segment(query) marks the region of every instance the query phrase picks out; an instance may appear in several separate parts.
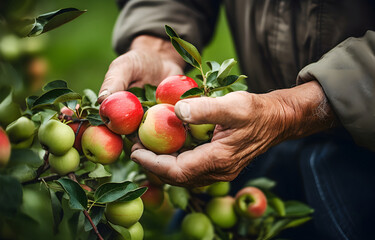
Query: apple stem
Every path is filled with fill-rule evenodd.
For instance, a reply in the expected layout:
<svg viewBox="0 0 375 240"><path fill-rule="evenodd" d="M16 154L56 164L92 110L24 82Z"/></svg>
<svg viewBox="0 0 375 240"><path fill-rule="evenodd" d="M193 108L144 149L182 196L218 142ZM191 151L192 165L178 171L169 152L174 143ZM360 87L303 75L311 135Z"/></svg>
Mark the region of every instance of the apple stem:
<svg viewBox="0 0 375 240"><path fill-rule="evenodd" d="M99 240L104 240L103 238L99 232L96 226L93 222L92 219L87 210L83 210L83 212L85 216L90 223L93 229ZM77 180L76 175L73 173L69 173L68 176L70 179L78 183L79 184Z"/></svg>

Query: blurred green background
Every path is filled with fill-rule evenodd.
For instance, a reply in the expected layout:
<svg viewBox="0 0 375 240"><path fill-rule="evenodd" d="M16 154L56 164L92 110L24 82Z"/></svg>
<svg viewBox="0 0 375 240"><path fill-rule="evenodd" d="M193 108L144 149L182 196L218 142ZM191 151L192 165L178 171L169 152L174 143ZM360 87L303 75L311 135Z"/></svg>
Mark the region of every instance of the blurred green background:
<svg viewBox="0 0 375 240"><path fill-rule="evenodd" d="M43 79L43 83L48 82L53 80L60 79L67 81L70 88L80 93L84 89L89 88L98 92L109 65L116 55L111 46L111 38L113 29L119 10L116 5L115 1L95 1L83 0L79 1L67 0L59 0L49 1L45 0L31 1L25 2L35 2L29 14L34 17L40 14L68 7L74 7L82 10L86 8L87 12L71 22L50 32L41 35L32 40L38 42L42 47L38 55L42 57L48 67L46 76ZM236 58L233 45L225 18L224 10L222 10L220 16L219 21L214 38L207 48L202 53L204 61L213 60L220 63L224 60L230 58ZM237 66L232 73L240 73ZM194 76L199 72L195 71L188 76Z"/></svg>

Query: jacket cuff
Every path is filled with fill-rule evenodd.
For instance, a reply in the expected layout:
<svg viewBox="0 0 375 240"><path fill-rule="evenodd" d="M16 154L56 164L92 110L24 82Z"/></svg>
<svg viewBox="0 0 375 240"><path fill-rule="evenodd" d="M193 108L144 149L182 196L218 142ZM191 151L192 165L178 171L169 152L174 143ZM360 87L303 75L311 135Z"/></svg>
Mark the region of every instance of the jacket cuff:
<svg viewBox="0 0 375 240"><path fill-rule="evenodd" d="M325 55L317 62L309 65L300 71L297 78L297 84L313 80L317 80L321 85L333 110L336 114L343 125L352 136L355 142L359 145L375 151L375 53L375 32L369 31L361 38L350 38L341 43Z"/></svg>

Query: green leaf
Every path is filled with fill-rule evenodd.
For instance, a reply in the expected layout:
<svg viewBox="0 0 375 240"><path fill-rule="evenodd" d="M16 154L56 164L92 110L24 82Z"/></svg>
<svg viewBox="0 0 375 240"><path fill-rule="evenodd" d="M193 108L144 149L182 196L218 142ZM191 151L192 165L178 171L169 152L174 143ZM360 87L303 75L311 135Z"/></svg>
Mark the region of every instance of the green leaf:
<svg viewBox="0 0 375 240"><path fill-rule="evenodd" d="M19 181L17 181L14 177L8 176L0 175L0 216L10 216L8 217L14 216L17 212L22 202L22 198L23 194L22 187Z"/></svg>
<svg viewBox="0 0 375 240"><path fill-rule="evenodd" d="M220 64L215 61L207 61L206 63L212 72L216 72L217 70L217 73L220 69Z"/></svg>
<svg viewBox="0 0 375 240"><path fill-rule="evenodd" d="M226 60L221 64L219 72L218 77L219 80L223 79L228 76L228 75L235 64L237 64L237 61L232 58Z"/></svg>
<svg viewBox="0 0 375 240"><path fill-rule="evenodd" d="M131 87L133 88L128 88L130 89L126 90L132 93L141 101L145 101L146 99L145 94L145 90L141 88L137 87Z"/></svg>
<svg viewBox="0 0 375 240"><path fill-rule="evenodd" d="M31 96L27 97L25 101L26 101L27 108L30 109L32 108L35 101L38 97L39 96Z"/></svg>
<svg viewBox="0 0 375 240"><path fill-rule="evenodd" d="M245 84L238 81L236 82L230 86L230 90L234 92L235 91L246 91L248 90L248 86Z"/></svg>
<svg viewBox="0 0 375 240"><path fill-rule="evenodd" d="M66 9L61 9L53 12L47 13L39 16L34 20L37 20L33 23L33 27L31 30L27 35L28 36L36 36L49 31L62 25L76 18L85 12L74 8L64 8ZM24 27L28 27L30 24L30 22L26 23L27 25Z"/></svg>
<svg viewBox="0 0 375 240"><path fill-rule="evenodd" d="M169 195L170 200L173 206L179 208L183 210L185 210L188 204L189 198L190 200L190 195L188 191L185 188L181 187L174 186L170 186L168 190L167 191Z"/></svg>
<svg viewBox="0 0 375 240"><path fill-rule="evenodd" d="M171 38L171 42L174 47L176 50L181 56L185 61L194 67L198 69L200 69L200 65L194 58L194 57L189 54L175 39Z"/></svg>
<svg viewBox="0 0 375 240"><path fill-rule="evenodd" d="M97 162L95 170L88 174L89 177L92 178L97 178L110 177L112 174L107 171L102 164L98 163Z"/></svg>
<svg viewBox="0 0 375 240"><path fill-rule="evenodd" d="M208 75L208 76L206 80L206 85L211 88L215 88L220 86L217 80L218 72L219 71L214 71L212 72Z"/></svg>
<svg viewBox="0 0 375 240"><path fill-rule="evenodd" d="M158 87L154 86L153 86L149 84L145 84L144 88L145 90L145 94L146 100L153 102L156 102L156 96L155 98L156 88Z"/></svg>
<svg viewBox="0 0 375 240"><path fill-rule="evenodd" d="M180 98L182 99L190 97L195 97L204 95L204 90L199 88L193 88L191 89L190 89L183 94L182 95Z"/></svg>
<svg viewBox="0 0 375 240"><path fill-rule="evenodd" d="M111 227L118 233L121 235L124 240L131 240L131 236L129 231L128 229L118 225L113 224L110 222L108 222Z"/></svg>
<svg viewBox="0 0 375 240"><path fill-rule="evenodd" d="M99 223L103 215L105 208L103 207L93 206L95 207L92 207L89 214L95 226ZM91 230L92 228L92 226L87 218L85 218L84 229L86 232Z"/></svg>
<svg viewBox="0 0 375 240"><path fill-rule="evenodd" d="M102 203L107 203L116 201L123 197L129 192L138 188L139 187L135 184L129 181L124 181L126 182L116 183L112 182L108 183L106 183L98 187L94 194L94 198L95 202Z"/></svg>
<svg viewBox="0 0 375 240"><path fill-rule="evenodd" d="M98 113L96 114L91 113L87 116L87 120L89 120L90 124L94 126L96 126L103 125L104 123L101 118L99 114Z"/></svg>
<svg viewBox="0 0 375 240"><path fill-rule="evenodd" d="M268 199L268 202L271 207L276 211L278 215L284 217L286 213L285 214L285 209L284 202L279 198L276 197Z"/></svg>
<svg viewBox="0 0 375 240"><path fill-rule="evenodd" d="M167 25L165 25L165 29L167 34L170 38L177 37L179 38L178 34L175 32L173 28Z"/></svg>
<svg viewBox="0 0 375 240"><path fill-rule="evenodd" d="M276 182L267 178L264 177L253 179L249 181L244 185L248 186L252 186L260 188L260 189L269 190L276 186Z"/></svg>
<svg viewBox="0 0 375 240"><path fill-rule="evenodd" d="M70 92L72 93L67 93L62 95L58 97L54 100L53 104L64 102L67 102L76 100L80 100L82 99L81 95L75 92ZM74 108L76 107L72 108L72 109L76 109Z"/></svg>
<svg viewBox="0 0 375 240"><path fill-rule="evenodd" d="M64 178L62 178L56 181L63 187L64 191L68 194L69 198L69 205L71 209L78 210L85 210L87 206L87 198L86 194L79 184L76 182L70 179Z"/></svg>
<svg viewBox="0 0 375 240"><path fill-rule="evenodd" d="M271 227L267 232L265 238L264 238L265 240L270 239L274 237L280 233L291 220L292 219L282 219L273 223Z"/></svg>
<svg viewBox="0 0 375 240"><path fill-rule="evenodd" d="M64 103L64 105L65 103L67 107L75 112L77 111L75 111L76 109L76 105L77 107L78 101L76 100L71 100Z"/></svg>
<svg viewBox="0 0 375 240"><path fill-rule="evenodd" d="M147 187L142 187L138 188L134 190L132 190L127 193L122 197L118 200L117 201L121 202L126 201L130 201L142 196L147 190Z"/></svg>
<svg viewBox="0 0 375 240"><path fill-rule="evenodd" d="M303 203L296 201L286 201L285 203L284 201L285 207L285 217L303 217L313 213L315 211L307 205Z"/></svg>
<svg viewBox="0 0 375 240"><path fill-rule="evenodd" d="M196 47L190 43L182 39L177 37L173 37L172 39L176 41L186 52L190 54L199 65L203 64L202 63L201 55L200 54Z"/></svg>
<svg viewBox="0 0 375 240"><path fill-rule="evenodd" d="M35 100L33 105L32 109L34 109L41 106L46 105L54 104L54 101L59 97L65 94L72 93L73 91L69 89L65 88L61 89L54 89L47 92L43 94Z"/></svg>
<svg viewBox="0 0 375 240"><path fill-rule="evenodd" d="M18 165L28 165L31 167L37 168L43 164L43 161L36 152L30 149L12 149L11 157L9 163L8 162L8 167L10 167Z"/></svg>
<svg viewBox="0 0 375 240"><path fill-rule="evenodd" d="M97 105L97 96L95 92L90 89L84 89L83 92L83 97L82 102L85 102L81 104L83 105L86 106L91 106L93 107Z"/></svg>
<svg viewBox="0 0 375 240"><path fill-rule="evenodd" d="M66 82L62 80L54 80L56 81L52 81L43 86L42 90L45 92L49 91L54 89L67 88L67 82Z"/></svg>
<svg viewBox="0 0 375 240"><path fill-rule="evenodd" d="M33 179L37 176L36 170L28 165L16 165L18 166L14 166L8 169L7 170L8 174L12 176L22 183Z"/></svg>
<svg viewBox="0 0 375 240"><path fill-rule="evenodd" d="M53 225L54 233L56 234L58 231L59 226L63 218L64 214L63 209L61 205L60 201L55 192L51 189L49 189L49 191L51 202L52 211L53 219Z"/></svg>
<svg viewBox="0 0 375 240"><path fill-rule="evenodd" d="M219 78L218 80L220 84L220 86L226 87L231 85L238 81L242 80L243 79L247 78L247 76L243 75L238 76L236 75L231 75L229 76L228 76L221 80Z"/></svg>
<svg viewBox="0 0 375 240"><path fill-rule="evenodd" d="M284 228L284 229L297 227L303 224L312 219L312 217L302 217L304 218L300 218L293 220L291 220Z"/></svg>

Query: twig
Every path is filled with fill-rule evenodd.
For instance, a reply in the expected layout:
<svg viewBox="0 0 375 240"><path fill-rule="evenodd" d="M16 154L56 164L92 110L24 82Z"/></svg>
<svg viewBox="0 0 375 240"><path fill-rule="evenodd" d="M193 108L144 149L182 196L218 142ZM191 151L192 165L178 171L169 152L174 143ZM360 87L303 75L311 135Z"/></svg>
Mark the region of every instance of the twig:
<svg viewBox="0 0 375 240"><path fill-rule="evenodd" d="M56 174L54 174L44 177L38 177L29 181L23 182L22 185L27 185L35 183L42 181L48 182L49 181L56 180L60 178L60 176Z"/></svg>
<svg viewBox="0 0 375 240"><path fill-rule="evenodd" d="M99 232L96 226L93 222L92 219L87 210L83 210L83 212L86 218L87 218L91 225L95 233L98 237L99 240L104 240L100 233ZM70 179L78 183L76 176L74 173L69 173L68 176Z"/></svg>

